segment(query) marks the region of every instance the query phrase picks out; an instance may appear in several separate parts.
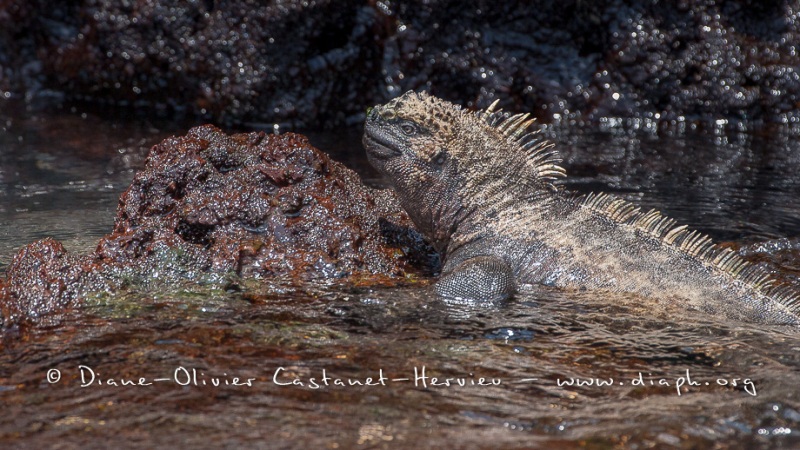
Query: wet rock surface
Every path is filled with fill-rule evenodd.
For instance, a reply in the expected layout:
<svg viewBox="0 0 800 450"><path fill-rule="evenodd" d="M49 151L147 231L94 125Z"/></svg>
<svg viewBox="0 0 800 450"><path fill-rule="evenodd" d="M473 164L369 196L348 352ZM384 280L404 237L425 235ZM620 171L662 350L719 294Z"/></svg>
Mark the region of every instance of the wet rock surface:
<svg viewBox="0 0 800 450"><path fill-rule="evenodd" d="M262 132L228 135L211 125L193 128L186 136L167 139L151 149L144 166L120 200L114 231L102 239L93 254L81 256L69 254L59 242L48 238L21 248L8 268L6 286L0 285L3 313L9 323L42 316L77 304L84 295L130 287L169 288L183 282L219 282L235 290L230 279L281 277L306 280L347 278L351 283L396 283L406 277L430 273L438 264L432 251L418 235L390 192L366 188L356 174L309 145L306 137L297 134L269 135Z"/></svg>
<svg viewBox="0 0 800 450"><path fill-rule="evenodd" d="M165 109L205 115L225 123L276 123L315 128L360 123L366 108L410 89L426 89L438 96L470 106L485 106L498 97L508 109L533 111L539 118L594 119L612 116L648 118L666 123L688 120L742 119L797 123L800 100L800 55L793 49L800 38L800 4L796 1L719 1L639 2L626 0L518 2L454 1L287 1L267 5L249 0L205 2L97 0L52 6L42 1L8 0L0 9L0 95L112 104L154 110Z"/></svg>
<svg viewBox="0 0 800 450"><path fill-rule="evenodd" d="M97 268L92 266L90 257L82 257L69 254L60 242L47 238L30 244L22 248L12 262L8 270L7 286L0 285L0 303L3 314L11 323L23 317L37 318L53 311L57 311L73 304L86 289L100 290L107 287L100 279Z"/></svg>

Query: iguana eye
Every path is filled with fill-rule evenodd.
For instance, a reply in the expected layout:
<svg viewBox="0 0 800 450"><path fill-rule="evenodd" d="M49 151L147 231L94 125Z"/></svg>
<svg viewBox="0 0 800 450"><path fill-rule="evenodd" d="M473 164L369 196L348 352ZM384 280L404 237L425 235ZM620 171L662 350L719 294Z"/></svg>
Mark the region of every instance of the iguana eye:
<svg viewBox="0 0 800 450"><path fill-rule="evenodd" d="M400 130L407 136L413 136L417 134L419 130L418 131L418 127L414 124L410 122L405 122L401 124L400 125Z"/></svg>

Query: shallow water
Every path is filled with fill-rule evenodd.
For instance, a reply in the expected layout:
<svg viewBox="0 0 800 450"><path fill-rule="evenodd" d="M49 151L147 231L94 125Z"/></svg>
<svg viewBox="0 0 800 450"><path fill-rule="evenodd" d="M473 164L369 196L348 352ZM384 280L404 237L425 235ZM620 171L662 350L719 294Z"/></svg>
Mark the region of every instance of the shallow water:
<svg viewBox="0 0 800 450"><path fill-rule="evenodd" d="M651 308L636 298L528 287L517 299L490 309L437 303L422 286L381 289L329 283L297 284L289 280L248 281L234 291L225 285L95 298L55 328L36 330L27 340L0 353L0 396L7 412L0 419L0 440L4 447L105 447L111 438L131 447L179 446L215 447L241 445L270 448L531 448L707 448L798 448L800 439L800 335L785 328L732 323L699 314ZM612 191L648 207L656 207L717 239L739 244L800 235L800 145L799 134L780 129L743 132L727 127L670 134L628 126L579 133L551 127L546 133L560 144L574 189ZM65 113L13 115L0 136L0 271L7 267L17 247L44 236L55 236L74 252L87 251L111 228L117 198L142 162L147 148L169 134L183 134L185 127ZM382 183L351 148L360 148L358 132L343 135L310 135L313 143L360 172L374 186ZM777 257L777 250L766 262L780 266L790 280L797 255Z"/></svg>

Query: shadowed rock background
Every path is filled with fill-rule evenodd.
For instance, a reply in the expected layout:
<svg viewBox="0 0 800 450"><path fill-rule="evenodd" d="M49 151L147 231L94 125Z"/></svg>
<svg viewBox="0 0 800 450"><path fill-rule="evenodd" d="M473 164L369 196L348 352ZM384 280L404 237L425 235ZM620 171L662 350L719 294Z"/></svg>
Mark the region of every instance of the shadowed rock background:
<svg viewBox="0 0 800 450"><path fill-rule="evenodd" d="M313 129L360 125L366 108L410 89L421 89L468 106L484 106L498 97L506 108L532 111L542 119L596 119L602 117L645 117L661 122L720 118L780 122L800 122L800 56L796 49L800 35L800 2L788 0L581 1L571 0L533 2L340 0L259 2L246 0L186 1L88 0L77 2L1 0L0 11L0 96L116 105L143 111L163 110L203 116L220 124L279 124Z"/></svg>

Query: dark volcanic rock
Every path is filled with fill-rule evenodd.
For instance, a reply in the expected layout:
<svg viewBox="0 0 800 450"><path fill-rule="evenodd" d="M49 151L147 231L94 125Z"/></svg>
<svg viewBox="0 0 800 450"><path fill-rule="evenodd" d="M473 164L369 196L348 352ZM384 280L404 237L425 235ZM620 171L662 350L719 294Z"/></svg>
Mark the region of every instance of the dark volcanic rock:
<svg viewBox="0 0 800 450"><path fill-rule="evenodd" d="M341 123L348 114L363 112L363 97L376 98L379 82L364 83L366 77L379 72L380 48L374 44L375 31L383 27L380 9L359 1L283 2L262 2L243 0L213 2L96 0L52 6L49 2L8 0L0 5L0 45L0 87L20 92L64 93L71 99L138 107L168 108L213 116L220 123L266 120L310 125L328 121Z"/></svg>
<svg viewBox="0 0 800 450"><path fill-rule="evenodd" d="M627 0L514 2L462 1L288 1L266 4L252 0L233 0L212 2L93 0L80 3L9 0L0 2L0 90L23 95L64 95L68 99L142 107L186 110L225 122L289 123L314 128L361 122L365 108L411 89L428 89L438 96L472 106L484 106L497 97L516 110L529 110L544 118L650 117L655 120L754 119L778 122L800 120L800 55L795 48L800 39L799 1L756 0L649 2Z"/></svg>
<svg viewBox="0 0 800 450"><path fill-rule="evenodd" d="M101 240L94 254L83 256L69 255L61 244L49 238L23 247L10 265L5 288L0 285L4 317L15 322L24 317L34 318L75 304L85 294L147 284L169 286L182 281L199 281L210 276L270 277L287 276L295 279L365 277L376 283L436 269L435 255L411 227L411 223L390 192L365 188L356 174L309 145L306 137L294 134L270 135L260 132L228 136L213 126L194 127L186 136L168 139L152 148L144 167L121 197L114 232Z"/></svg>
<svg viewBox="0 0 800 450"><path fill-rule="evenodd" d="M101 260L128 261L148 254L157 242L185 253L194 266L217 272L235 272L240 275L269 276L279 274L291 274L296 277L340 277L360 273L404 275L409 258L426 258L420 239L413 233L402 234L402 240L389 247L390 228L409 228L410 223L389 192L364 188L356 174L309 145L305 137L290 133L278 136L261 132L228 136L212 126L193 128L185 137L169 139L152 148L143 171L136 175L131 186L121 197L114 233L101 240L96 253Z"/></svg>
<svg viewBox="0 0 800 450"><path fill-rule="evenodd" d="M0 283L0 310L8 323L19 321L23 317L38 319L53 311L57 311L73 304L83 292L90 291L98 292L110 289L113 282L102 278L99 266L92 264L92 257L70 255L60 242L47 238L25 246L16 255L7 270L7 279L5 283Z"/></svg>

